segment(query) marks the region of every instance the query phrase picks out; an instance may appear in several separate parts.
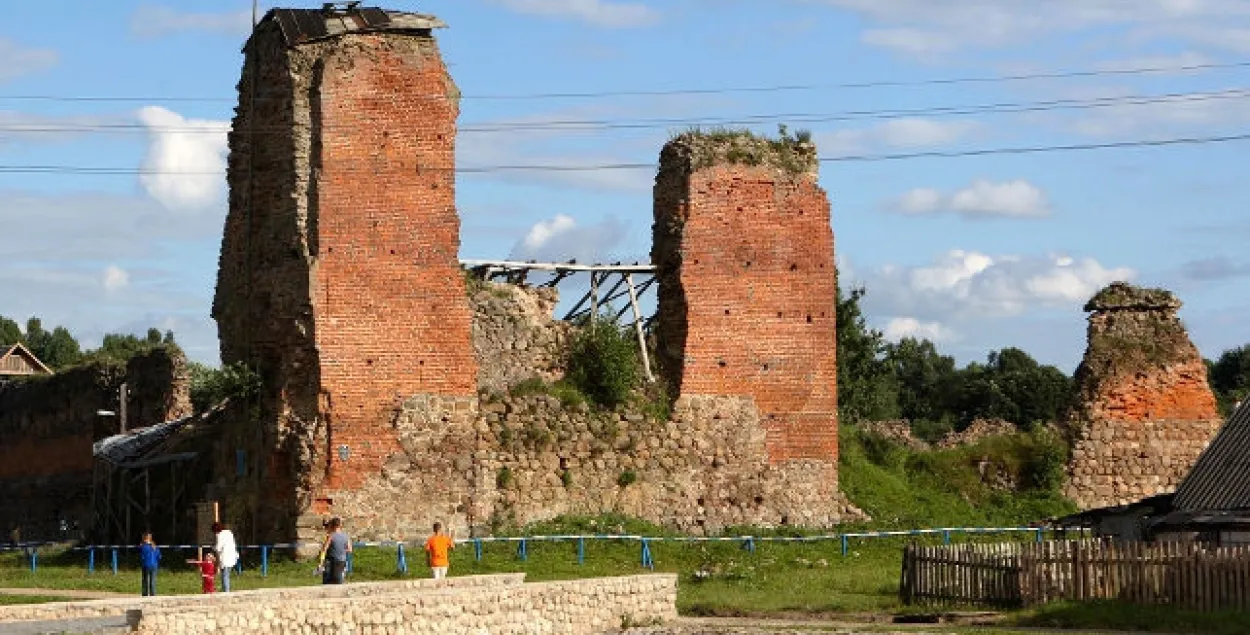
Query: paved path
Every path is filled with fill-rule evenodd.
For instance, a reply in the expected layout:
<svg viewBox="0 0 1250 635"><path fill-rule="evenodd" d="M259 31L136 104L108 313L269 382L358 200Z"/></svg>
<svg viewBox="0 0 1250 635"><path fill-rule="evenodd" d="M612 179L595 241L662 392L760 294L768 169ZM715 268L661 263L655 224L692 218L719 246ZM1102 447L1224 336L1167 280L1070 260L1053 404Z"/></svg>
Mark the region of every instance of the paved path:
<svg viewBox="0 0 1250 635"><path fill-rule="evenodd" d="M131 597L135 597L134 594L99 591L58 589L28 588L0 588L0 595L21 596L53 597L71 599L101 599Z"/></svg>
<svg viewBox="0 0 1250 635"><path fill-rule="evenodd" d="M66 635L108 635L128 632L126 617L117 617L40 622L0 623L0 635L43 635L47 634Z"/></svg>

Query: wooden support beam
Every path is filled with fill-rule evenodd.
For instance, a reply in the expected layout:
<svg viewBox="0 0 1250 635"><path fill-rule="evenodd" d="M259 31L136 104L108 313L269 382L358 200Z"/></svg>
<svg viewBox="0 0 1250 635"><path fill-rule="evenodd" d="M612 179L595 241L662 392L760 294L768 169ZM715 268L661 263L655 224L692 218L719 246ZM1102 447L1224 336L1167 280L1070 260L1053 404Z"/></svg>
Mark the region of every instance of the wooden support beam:
<svg viewBox="0 0 1250 635"><path fill-rule="evenodd" d="M655 380L651 370L649 356L647 349L644 332L641 325L642 320L642 316L631 274L626 274L625 277L635 317L634 323L640 349L640 353L642 360L647 381L653 383Z"/></svg>

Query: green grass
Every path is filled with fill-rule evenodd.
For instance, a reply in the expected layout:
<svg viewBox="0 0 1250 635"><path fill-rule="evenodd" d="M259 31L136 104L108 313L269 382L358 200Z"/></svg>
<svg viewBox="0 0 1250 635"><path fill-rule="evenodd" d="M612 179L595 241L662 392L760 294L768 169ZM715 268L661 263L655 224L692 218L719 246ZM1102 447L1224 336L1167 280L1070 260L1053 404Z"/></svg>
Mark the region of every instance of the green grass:
<svg viewBox="0 0 1250 635"><path fill-rule="evenodd" d="M1096 629L1167 633L1201 633L1205 635L1243 635L1250 632L1250 612L1225 611L1208 613L1179 610L1164 606L1143 606L1109 602L1083 604L1056 604L1022 613L1012 618L1013 626L1078 629Z"/></svg>

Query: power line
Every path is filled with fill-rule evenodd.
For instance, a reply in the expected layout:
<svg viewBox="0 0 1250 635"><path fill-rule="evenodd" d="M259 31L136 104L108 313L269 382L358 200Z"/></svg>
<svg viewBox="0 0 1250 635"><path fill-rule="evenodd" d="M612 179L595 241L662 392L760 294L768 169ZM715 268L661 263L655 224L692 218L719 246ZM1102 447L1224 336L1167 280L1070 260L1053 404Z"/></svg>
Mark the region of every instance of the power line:
<svg viewBox="0 0 1250 635"><path fill-rule="evenodd" d="M885 120L911 117L960 116L983 114L1013 114L1062 110L1077 110L1170 103L1183 103L1250 98L1250 86L1215 92L1178 93L1026 102L1008 102L963 106L940 106L914 109L856 110L831 113L791 113L757 114L718 118L656 118L629 120L611 119L589 120L557 120L534 122L521 121L471 124L458 128L460 133L555 131L584 131L626 129L670 128L677 126L725 126L780 122L791 124L824 123L836 121ZM0 133L29 133L158 132L194 134L220 134L226 131L225 127L214 128L203 126L149 126L139 123L99 123L51 125L29 124L0 125ZM293 127L275 126L261 126L252 131L264 133L288 133ZM322 131L344 128L355 130L357 126L321 126Z"/></svg>
<svg viewBox="0 0 1250 635"><path fill-rule="evenodd" d="M637 97L782 92L840 89L849 90L1011 82L1040 80L1173 73L1250 68L1250 60L1237 62L1190 64L1186 65L1047 72L1007 75L936 78L916 80L891 80L820 84L806 84L689 89L635 90L466 95L452 96L441 94L407 97L414 98L473 100L512 100L579 99L622 97ZM0 95L0 101L107 102L236 102L234 97L163 96L97 96L83 95L17 94L13 95ZM275 96L258 100L287 98Z"/></svg>
<svg viewBox="0 0 1250 635"><path fill-rule="evenodd" d="M906 153L849 155L817 158L820 163L870 162L929 158L952 158L995 155L1014 155L1143 147L1157 147L1187 145L1200 145L1250 140L1250 133L1230 135L1079 144L990 148L955 151L927 151ZM160 175L213 176L224 175L224 171L177 171L136 168L49 165L0 165L0 174L66 174L89 175ZM610 164L570 165L517 164L511 165L471 166L450 168L434 166L421 168L421 172L451 171L462 174L476 174L510 172L582 172L635 169L656 169L657 163L629 163L623 162Z"/></svg>

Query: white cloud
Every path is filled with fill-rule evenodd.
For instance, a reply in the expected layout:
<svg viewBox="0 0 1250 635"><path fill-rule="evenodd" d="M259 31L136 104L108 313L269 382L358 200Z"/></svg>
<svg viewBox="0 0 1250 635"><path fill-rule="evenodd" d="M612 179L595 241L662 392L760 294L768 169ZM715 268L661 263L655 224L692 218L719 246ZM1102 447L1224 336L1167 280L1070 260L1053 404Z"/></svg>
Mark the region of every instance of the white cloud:
<svg viewBox="0 0 1250 635"><path fill-rule="evenodd" d="M174 210L200 210L208 208L221 201L225 190L225 180L228 122L190 119L161 107L151 106L139 110L138 118L149 129L150 147L142 165L141 183L149 194L168 208Z"/></svg>
<svg viewBox="0 0 1250 635"><path fill-rule="evenodd" d="M496 2L516 12L525 14L574 18L590 24L607 27L631 27L642 26L653 23L658 19L658 14L652 9L644 4L633 2L615 2L608 0L496 0Z"/></svg>
<svg viewBox="0 0 1250 635"><path fill-rule="evenodd" d="M939 256L932 264L917 266L888 266L858 273L856 282L864 284L869 292L864 301L873 314L911 317L921 322L934 322L957 328L954 322L961 319L1014 316L1036 309L1049 308L1067 308L1075 311L1100 288L1116 280L1133 280L1137 272L1127 267L1108 267L1091 258L1078 258L1060 254L1042 257L1013 255L993 256L975 251L953 250Z"/></svg>
<svg viewBox="0 0 1250 635"><path fill-rule="evenodd" d="M959 214L967 218L1002 217L1019 218L1031 218L1049 216L1051 211L1046 195L1041 189L1025 180L1012 180L998 183L978 178L968 186L949 195L944 195L934 188L919 188L911 190L904 194L890 206L894 211L911 215L923 215L943 213Z"/></svg>
<svg viewBox="0 0 1250 635"><path fill-rule="evenodd" d="M103 277L103 286L108 291L115 291L128 286L130 281L128 272L121 268L115 265L110 265L105 270Z"/></svg>
<svg viewBox="0 0 1250 635"><path fill-rule="evenodd" d="M924 322L911 317L896 317L890 319L882 329L882 333L887 340L896 343L905 338L926 339L935 343L950 339L953 335L951 331L938 322Z"/></svg>
<svg viewBox="0 0 1250 635"><path fill-rule="evenodd" d="M561 262L574 259L582 263L607 261L613 249L621 243L625 236L626 228L617 220L610 218L593 225L580 226L574 218L560 213L551 219L537 222L513 247L509 258L516 260L533 260L541 262Z"/></svg>
<svg viewBox="0 0 1250 635"><path fill-rule="evenodd" d="M168 36L187 31L200 31L230 35L245 35L250 31L252 24L251 8L225 12L205 13L184 12L170 7L154 6L141 6L131 15L131 30L134 35L146 38Z"/></svg>
<svg viewBox="0 0 1250 635"><path fill-rule="evenodd" d="M1049 0L1024 7L1022 3L999 0L961 0L957 2L934 2L930 0L808 0L857 13L870 23L860 37L866 43L920 59L928 59L965 48L1014 46L1050 35L1096 28L1121 27L1135 30L1138 38L1144 40L1172 40L1242 52L1250 51L1250 32L1245 21L1250 15L1250 4L1236 0Z"/></svg>
<svg viewBox="0 0 1250 635"><path fill-rule="evenodd" d="M872 151L883 148L921 148L951 144L967 137L977 129L977 123L966 121L944 121L921 118L901 118L886 121L866 128L848 129L815 133L814 140L823 155L847 155Z"/></svg>
<svg viewBox="0 0 1250 635"><path fill-rule="evenodd" d="M57 65L59 61L59 54L56 50L43 48L30 48L24 47L8 38L0 37L0 60L4 60L0 67L0 82L6 82L24 76L39 73L48 70Z"/></svg>

